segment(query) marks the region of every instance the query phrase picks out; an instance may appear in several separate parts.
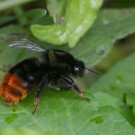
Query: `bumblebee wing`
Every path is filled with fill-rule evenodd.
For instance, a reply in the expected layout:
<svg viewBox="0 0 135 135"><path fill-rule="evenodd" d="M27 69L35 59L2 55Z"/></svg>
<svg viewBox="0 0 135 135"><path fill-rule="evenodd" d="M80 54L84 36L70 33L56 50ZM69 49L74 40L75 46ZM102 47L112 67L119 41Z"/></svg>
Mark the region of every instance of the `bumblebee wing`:
<svg viewBox="0 0 135 135"><path fill-rule="evenodd" d="M18 41L14 41L10 43L9 46L12 47L24 48L34 51L40 51L42 52L47 51L45 49L41 48L38 46L36 46L38 45L32 42Z"/></svg>
<svg viewBox="0 0 135 135"><path fill-rule="evenodd" d="M8 40L12 40L9 42L9 47L13 47L24 48L34 51L38 51L42 52L47 51L47 50L41 47L36 43L28 39L26 36L18 34L9 34L7 37Z"/></svg>

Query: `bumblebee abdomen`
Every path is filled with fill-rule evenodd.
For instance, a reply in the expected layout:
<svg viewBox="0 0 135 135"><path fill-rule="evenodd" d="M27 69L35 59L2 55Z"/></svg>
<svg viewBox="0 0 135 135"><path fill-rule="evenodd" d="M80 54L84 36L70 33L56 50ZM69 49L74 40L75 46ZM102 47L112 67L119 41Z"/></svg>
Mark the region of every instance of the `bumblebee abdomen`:
<svg viewBox="0 0 135 135"><path fill-rule="evenodd" d="M3 79L2 84L0 86L0 96L2 97L6 104L11 105L18 102L18 101L22 99L27 95L29 84L30 83L26 82L23 80L18 76L14 74L8 73L7 73Z"/></svg>

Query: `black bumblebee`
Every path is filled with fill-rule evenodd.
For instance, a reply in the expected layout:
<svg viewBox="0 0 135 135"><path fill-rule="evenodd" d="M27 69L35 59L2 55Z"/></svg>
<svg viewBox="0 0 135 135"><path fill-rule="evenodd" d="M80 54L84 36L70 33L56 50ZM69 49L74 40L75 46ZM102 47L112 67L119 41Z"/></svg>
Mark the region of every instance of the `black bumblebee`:
<svg viewBox="0 0 135 135"><path fill-rule="evenodd" d="M31 86L36 86L35 96L34 103L34 109L33 114L34 114L37 108L39 102L39 98L41 93L41 91L45 89L45 87L50 86L57 87L61 89L73 89L79 96L88 101L91 100L83 95L83 94L74 82L70 77L70 76L77 77L82 77L84 74L85 69L89 70L95 73L97 73L96 72L86 68L83 62L74 58L72 55L67 52L61 50L51 49L46 49L42 48L37 44L31 41L26 37L22 35L17 34L13 34L13 36L19 37L19 41L14 41L9 44L10 47L15 47L26 48L30 50L39 51L43 54L41 60L35 57L26 59L20 62L11 68L8 72L3 79L2 83L0 86L0 95L3 99L7 105L11 105L26 97L27 94Z"/></svg>

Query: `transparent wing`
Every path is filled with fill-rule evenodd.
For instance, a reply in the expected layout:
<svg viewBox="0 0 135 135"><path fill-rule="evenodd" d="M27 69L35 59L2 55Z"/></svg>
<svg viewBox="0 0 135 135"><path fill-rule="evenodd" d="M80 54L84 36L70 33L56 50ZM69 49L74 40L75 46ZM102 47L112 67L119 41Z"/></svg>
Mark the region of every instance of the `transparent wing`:
<svg viewBox="0 0 135 135"><path fill-rule="evenodd" d="M7 38L7 40L11 41L9 43L9 47L13 47L24 48L34 51L41 51L42 52L47 51L47 50L41 47L37 44L34 42L30 40L25 36L20 34L8 34L6 38Z"/></svg>

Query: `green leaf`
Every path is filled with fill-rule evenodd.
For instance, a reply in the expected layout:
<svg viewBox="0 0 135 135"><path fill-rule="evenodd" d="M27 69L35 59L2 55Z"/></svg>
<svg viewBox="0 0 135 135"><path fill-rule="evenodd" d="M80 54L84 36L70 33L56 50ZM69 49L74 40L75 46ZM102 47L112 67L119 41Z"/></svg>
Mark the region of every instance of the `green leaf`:
<svg viewBox="0 0 135 135"><path fill-rule="evenodd" d="M8 22L12 21L17 17L9 16L1 16L0 21L0 26L1 26Z"/></svg>
<svg viewBox="0 0 135 135"><path fill-rule="evenodd" d="M12 16L4 16L6 15L1 16L0 26L1 24L1 26L5 24L5 23L9 23L9 22L17 20L17 19L20 20L21 24L25 25L28 24L26 25L31 24L32 24L38 20L46 15L46 10L41 8L35 8L37 9L33 9L29 11L21 13L18 12L18 8L17 11L15 12L19 13L15 16L10 17ZM19 7L15 7L17 8ZM24 20L25 18L25 22Z"/></svg>
<svg viewBox="0 0 135 135"><path fill-rule="evenodd" d="M112 68L108 71L108 73L104 75L99 79L97 83L91 87L91 92L95 92L100 91L110 94L116 98L120 99L118 100L126 101L125 105L123 107L129 106L129 107L133 106L133 112L134 114L134 109L135 103L134 99L135 95L135 87L134 83L135 77L134 75L135 71L134 65L135 67L134 59L135 61L135 54L132 54L132 55L123 60L118 63ZM110 98L109 102L107 104L110 102L111 102L110 106L111 105L116 108L118 111L118 104L117 102L117 106L114 106L113 102L114 101ZM135 119L135 117L133 117L131 121L134 121ZM127 112L127 117L129 117L129 115ZM102 102L105 100L104 98ZM129 109L131 109L130 107Z"/></svg>
<svg viewBox="0 0 135 135"><path fill-rule="evenodd" d="M94 97L98 100L101 106L107 106L107 105L111 106L120 111L122 110L120 109L124 106L124 102L118 98L103 92L96 92L95 94L94 92Z"/></svg>
<svg viewBox="0 0 135 135"><path fill-rule="evenodd" d="M95 85L91 88L93 92L94 91L103 91L111 94L122 99L125 94L132 93L130 94L135 93L134 89L135 87L134 82L135 78L134 74L135 70L134 65L135 54L134 54L121 61L114 66L114 67L110 69L108 73L102 76Z"/></svg>
<svg viewBox="0 0 135 135"><path fill-rule="evenodd" d="M41 8L35 8L37 9L33 9L31 10L26 12L19 17L25 17L30 19L34 19L32 20L40 18L46 15L46 10Z"/></svg>
<svg viewBox="0 0 135 135"><path fill-rule="evenodd" d="M45 41L55 44L60 44L69 43L70 48L71 47L74 47L80 38L91 26L95 20L97 16L97 11L101 5L102 4L102 0L94 0L96 1L90 0L84 0L86 1L79 0L73 1L75 0L68 0L66 4L66 12L64 16L64 21L62 24L58 24L46 25L47 26L41 25L33 25L31 26L31 30L34 36L35 36L39 39ZM57 9L57 6L56 7Z"/></svg>
<svg viewBox="0 0 135 135"><path fill-rule="evenodd" d="M123 117L131 123L131 125L134 125L135 127L135 117L133 111L129 105L127 106L124 101L123 101L117 97L116 97L104 92L97 92L93 94L96 99L98 100L100 105L103 106L111 106L121 113ZM131 101L130 98L129 100Z"/></svg>
<svg viewBox="0 0 135 135"><path fill-rule="evenodd" d="M48 5L47 3L47 8L51 17L53 17L54 22L56 23L60 23L62 21L62 17L64 16L66 10L66 6L67 0L57 0L59 1L55 0L49 0L47 1Z"/></svg>
<svg viewBox="0 0 135 135"><path fill-rule="evenodd" d="M112 47L117 40L125 37L130 34L134 33L135 31L135 9L130 9L118 10L114 9L112 10L108 9L110 10L102 10L100 14L96 21L92 27L85 35L80 41L76 47L71 50L71 53L75 55L77 58L81 58L85 60L86 65L95 65L99 62L105 57L107 53L109 53Z"/></svg>
<svg viewBox="0 0 135 135"><path fill-rule="evenodd" d="M135 94L133 93L130 93L126 94L125 98L126 96L126 104L130 107L132 107L132 111L133 111L135 117Z"/></svg>
<svg viewBox="0 0 135 135"><path fill-rule="evenodd" d="M135 104L135 94L133 93L130 93L126 94L126 102L128 106L134 106Z"/></svg>
<svg viewBox="0 0 135 135"><path fill-rule="evenodd" d="M52 132L45 132L37 131L39 132L35 131L25 128L7 128L0 131L0 133L2 135L9 135L7 134L14 135L19 135L17 134L22 135L59 135Z"/></svg>
<svg viewBox="0 0 135 135"><path fill-rule="evenodd" d="M1 112L1 118L0 127L1 129L9 127L23 127L31 129L38 131L47 132L51 132L53 128L53 133L65 135L74 134L82 135L87 134L95 135L95 133L97 134L106 135L111 134L109 135L116 134L120 135L123 134L128 134L133 135L135 131L133 127L129 125L127 121L123 119L119 113L118 113L113 109L109 107L98 107L97 102L91 97L92 100L89 104L85 101L79 99L73 92L73 91L68 92L66 91L60 92L55 90L51 90L49 89L43 93L41 97L39 107L35 115L33 117L31 113L33 109L33 100L34 94L29 95L24 101L19 103L16 107L17 108L5 106L2 102L0 106ZM87 94L85 93L88 97L88 92ZM9 119L8 121L6 120Z"/></svg>

